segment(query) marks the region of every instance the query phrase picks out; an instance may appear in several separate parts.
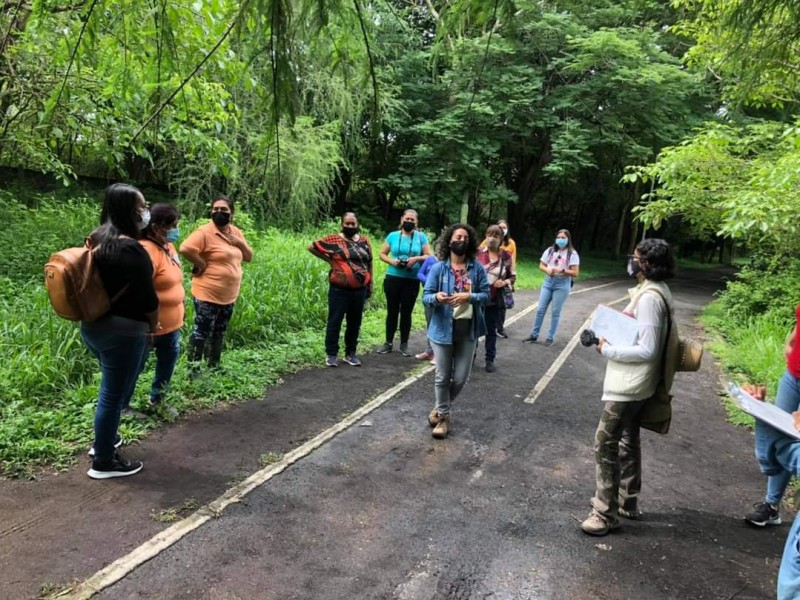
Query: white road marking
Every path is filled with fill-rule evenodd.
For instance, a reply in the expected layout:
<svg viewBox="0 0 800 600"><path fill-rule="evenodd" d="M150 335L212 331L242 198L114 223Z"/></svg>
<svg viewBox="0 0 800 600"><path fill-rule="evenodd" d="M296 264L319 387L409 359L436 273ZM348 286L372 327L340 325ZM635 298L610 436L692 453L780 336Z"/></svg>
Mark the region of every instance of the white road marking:
<svg viewBox="0 0 800 600"><path fill-rule="evenodd" d="M341 421L285 455L282 460L255 473L191 515L160 532L131 552L115 561L72 589L65 591L55 597L77 600L87 600L125 577L143 564L155 557L210 520L219 517L228 506L239 502L250 492L262 485L348 428L435 369L432 365L427 365L408 378L382 393ZM507 319L506 325L512 324L538 308L538 302ZM620 283L612 282L574 291L572 294L580 294ZM482 472L473 474L473 480L481 476Z"/></svg>
<svg viewBox="0 0 800 600"><path fill-rule="evenodd" d="M596 308L579 328L553 363L548 370L538 381L530 393L523 401L532 405L543 392L567 359L579 342L581 333L585 329L589 327L596 311ZM611 306L620 303L629 299L627 295L606 305Z"/></svg>

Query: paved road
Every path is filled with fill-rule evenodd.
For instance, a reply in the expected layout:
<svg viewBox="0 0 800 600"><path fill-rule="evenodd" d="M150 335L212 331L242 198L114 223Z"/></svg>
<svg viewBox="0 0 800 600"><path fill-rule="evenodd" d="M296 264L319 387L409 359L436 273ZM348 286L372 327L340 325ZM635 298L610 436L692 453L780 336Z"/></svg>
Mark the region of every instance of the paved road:
<svg viewBox="0 0 800 600"><path fill-rule="evenodd" d="M432 373L424 376L374 412L99 594L98 598L311 599L394 598L403 599L466 598L565 599L770 598L787 525L762 531L744 527L740 516L764 490L752 456L752 434L726 425L718 396L719 374L709 355L700 372L678 376L672 434L644 434L643 518L602 539L582 535L577 523L587 514L594 481L593 434L602 407L599 398L605 361L593 351L577 346L533 404L523 402L597 304L622 298L628 280L570 297L555 346L520 344L531 324L532 314L511 327L512 340L499 340L498 372L490 375L478 368L454 407L452 435L445 441L432 440L425 417L432 403ZM147 512L192 498L209 502L241 474L256 471L258 457L267 450L288 451L403 378L410 361L396 355L367 357L364 367L306 371L291 377L263 400L195 418L162 432L136 449L148 460L145 472L129 481L89 482L81 470L39 482L3 482L1 489L0 539L8 541L0 551L0 581L9 598L29 597L35 585L83 580L165 527L145 517ZM693 321L720 281L696 274L673 283L682 332L701 336ZM38 493L45 507L63 514L25 525L25 504ZM520 310L536 296L521 294ZM579 283L576 292L605 282ZM61 510L52 495L64 492Z"/></svg>

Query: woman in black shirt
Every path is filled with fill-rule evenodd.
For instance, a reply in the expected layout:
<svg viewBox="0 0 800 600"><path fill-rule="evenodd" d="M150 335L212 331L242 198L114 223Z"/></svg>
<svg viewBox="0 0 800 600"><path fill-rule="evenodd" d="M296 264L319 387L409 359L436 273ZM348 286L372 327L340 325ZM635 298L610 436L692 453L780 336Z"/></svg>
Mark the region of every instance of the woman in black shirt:
<svg viewBox="0 0 800 600"><path fill-rule="evenodd" d="M141 230L147 226L150 215L143 195L135 187L124 184L112 184L106 191L101 217L101 225L90 234L90 243L94 253L95 264L112 304L108 313L96 321L81 323L81 337L89 349L99 360L102 372L99 397L94 423L94 444L90 453L93 457L91 469L87 473L92 479L103 479L131 475L141 471L142 462L124 460L116 450L120 443L118 432L121 411L132 396L148 347L148 342L157 331L157 315L158 301L152 279L152 263L147 253L137 241Z"/></svg>

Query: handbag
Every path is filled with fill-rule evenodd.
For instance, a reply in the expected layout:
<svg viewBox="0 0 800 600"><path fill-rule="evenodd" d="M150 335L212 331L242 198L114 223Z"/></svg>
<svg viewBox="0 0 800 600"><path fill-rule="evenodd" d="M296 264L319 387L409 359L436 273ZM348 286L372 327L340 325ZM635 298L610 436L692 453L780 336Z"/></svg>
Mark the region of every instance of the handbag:
<svg viewBox="0 0 800 600"><path fill-rule="evenodd" d="M514 307L515 301L511 287L506 287L500 288L499 292L501 296L501 300L497 303L506 309L510 309ZM502 276L505 271L505 260L501 259L500 275Z"/></svg>

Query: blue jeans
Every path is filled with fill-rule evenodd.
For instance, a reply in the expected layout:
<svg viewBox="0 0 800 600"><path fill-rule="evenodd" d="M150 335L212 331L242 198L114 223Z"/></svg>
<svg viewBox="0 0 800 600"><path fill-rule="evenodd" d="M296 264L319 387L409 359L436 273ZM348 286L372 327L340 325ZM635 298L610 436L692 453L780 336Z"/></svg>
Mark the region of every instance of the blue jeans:
<svg viewBox="0 0 800 600"><path fill-rule="evenodd" d="M155 336L153 346L156 358L155 373L150 392L150 398L151 402L159 402L167 389L171 380L180 352L181 331L177 330L167 334ZM149 351L147 351L143 362L146 362L149 355Z"/></svg>
<svg viewBox="0 0 800 600"><path fill-rule="evenodd" d="M478 341L470 339L469 331L464 331L460 336L454 331L453 344L440 344L432 341L436 366L435 381L435 404L438 414L442 415L450 413L452 401L458 396L469 378ZM464 323L471 325L468 320Z"/></svg>
<svg viewBox="0 0 800 600"><path fill-rule="evenodd" d="M556 277L546 276L540 292L538 309L536 315L534 325L530 335L533 337L538 337L548 308L552 303L551 319L547 339L552 340L556 334L560 319L562 308L571 290L572 280L568 277Z"/></svg>
<svg viewBox="0 0 800 600"><path fill-rule="evenodd" d="M775 399L775 405L786 412L791 413L800 409L800 381L786 371L779 382L777 393ZM771 504L776 505L780 503L793 473L784 471L779 474L768 477L767 490L765 501Z"/></svg>
<svg viewBox="0 0 800 600"><path fill-rule="evenodd" d="M426 321L426 332L430 325L431 320L435 309L433 306L424 305L424 309ZM433 354L433 350L430 339L428 338L426 333L426 350L429 354Z"/></svg>
<svg viewBox="0 0 800 600"><path fill-rule="evenodd" d="M786 541L779 571L777 586L777 600L795 600L800 597L800 512L793 523Z"/></svg>
<svg viewBox="0 0 800 600"><path fill-rule="evenodd" d="M114 445L117 435L121 412L133 394L140 371L142 362L147 350L146 329L141 335L131 334L125 335L111 331L105 331L81 326L81 337L88 348L99 360L101 368L101 379L99 396L94 422L94 438L95 460L103 462L112 459L115 452Z"/></svg>
<svg viewBox="0 0 800 600"><path fill-rule="evenodd" d="M355 289L342 288L330 285L328 295L328 317L325 340L325 348L327 356L337 356L339 351L339 340L342 322L346 319L345 342L345 355L352 355L356 353L357 345L367 292L367 288Z"/></svg>
<svg viewBox="0 0 800 600"><path fill-rule="evenodd" d="M496 305L494 306L486 306L484 315L487 331L485 335L485 356L486 362L495 362L496 354L497 330L501 329L500 312L500 306Z"/></svg>

